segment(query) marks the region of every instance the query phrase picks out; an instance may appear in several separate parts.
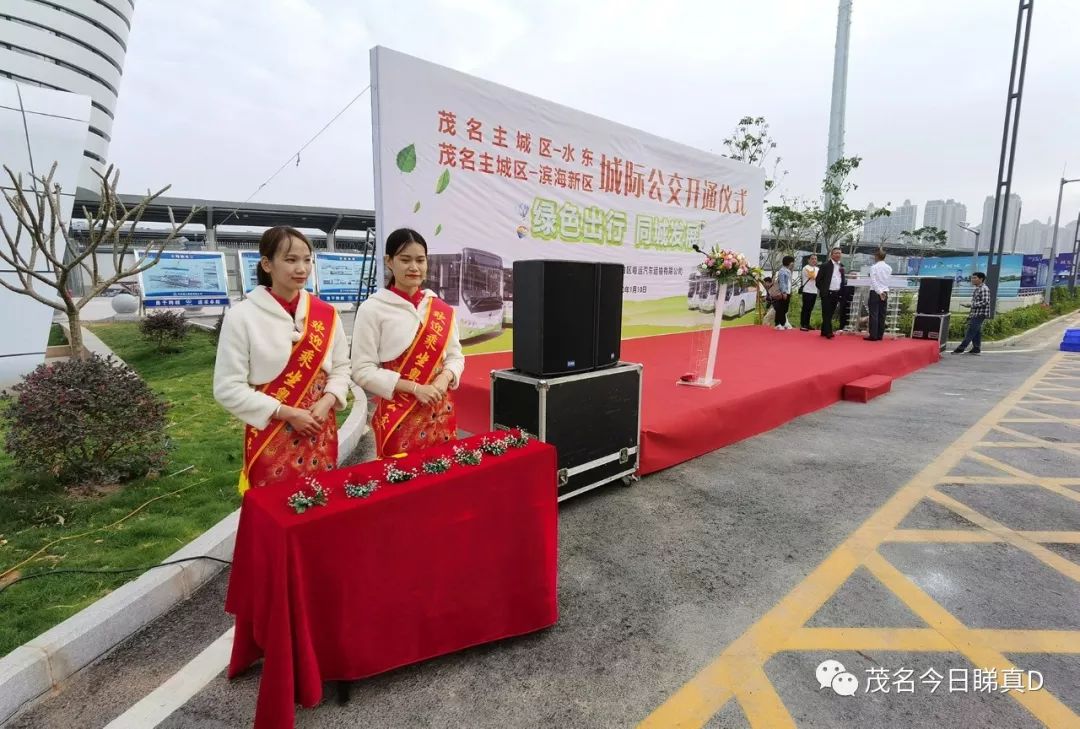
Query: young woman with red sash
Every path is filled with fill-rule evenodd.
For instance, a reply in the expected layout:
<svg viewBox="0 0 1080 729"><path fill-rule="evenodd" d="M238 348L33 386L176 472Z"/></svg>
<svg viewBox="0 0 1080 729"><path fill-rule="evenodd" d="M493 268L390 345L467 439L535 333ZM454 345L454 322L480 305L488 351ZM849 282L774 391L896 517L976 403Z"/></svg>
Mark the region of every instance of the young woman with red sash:
<svg viewBox="0 0 1080 729"><path fill-rule="evenodd" d="M355 318L352 345L352 375L354 381L379 399L372 420L378 458L382 458L418 450L457 439L456 411L450 391L457 388L464 366L453 308L421 285L427 277L427 243L417 231L399 228L387 237L384 263L391 274L391 283L368 298L359 308Z"/></svg>
<svg viewBox="0 0 1080 729"><path fill-rule="evenodd" d="M258 286L242 302L230 308L222 323L214 374L214 397L226 410L245 423L244 459L239 488L241 492L277 481L334 469L337 465L337 426L333 411L345 408L350 384L348 346L336 309L304 290L312 269L313 249L307 238L294 228L279 226L265 231L259 243L261 258L257 271Z"/></svg>

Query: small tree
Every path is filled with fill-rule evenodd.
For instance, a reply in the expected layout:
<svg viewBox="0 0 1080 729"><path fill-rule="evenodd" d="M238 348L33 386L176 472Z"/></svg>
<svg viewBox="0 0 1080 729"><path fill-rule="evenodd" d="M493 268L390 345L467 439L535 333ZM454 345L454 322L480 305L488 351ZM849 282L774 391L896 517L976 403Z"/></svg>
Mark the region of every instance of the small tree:
<svg viewBox="0 0 1080 729"><path fill-rule="evenodd" d="M782 159L776 152L777 144L771 134L768 122L762 117L753 117L747 116L740 119L731 135L723 140L727 152L726 157L765 169L766 176L763 200L767 200L768 196L787 174L786 170L780 170Z"/></svg>
<svg viewBox="0 0 1080 729"><path fill-rule="evenodd" d="M859 187L852 181L851 176L861 163L862 157L841 157L830 166L822 183L822 192L825 204L818 212L816 222L817 239L821 244L821 252L827 252L844 240L856 236L866 222L890 214L887 208L876 208L872 211L851 208L846 201L846 195Z"/></svg>
<svg viewBox="0 0 1080 729"><path fill-rule="evenodd" d="M775 271L779 266L779 262L783 255L794 255L799 248L812 237L815 223L816 205L797 199L785 201L783 205L768 206L767 211L773 235L773 242L768 252L765 267L767 271Z"/></svg>
<svg viewBox="0 0 1080 729"><path fill-rule="evenodd" d="M96 214L92 215L84 206L83 212L88 225L88 240L81 248L70 238L68 221L63 220L60 186L53 182L57 166L55 162L47 174L41 177L32 176L32 191L28 193L23 184L23 176L3 166L12 184L12 191L4 191L4 197L15 217L15 229L10 231L0 216L0 227L8 250L0 249L0 260L16 274L17 282L0 279L0 285L13 292L31 297L41 303L67 315L71 333L70 340L73 356L82 357L81 309L113 284L147 270L157 264L166 245L176 238L198 210L194 208L179 225L169 208L170 230L161 240L148 244L145 258L124 267L125 258L133 251L137 227L150 204L168 190L169 185L154 193L149 193L131 208L122 202L117 192L119 174L111 165L104 174L99 173L101 199ZM97 252L102 245L111 246L114 274L106 275L99 271ZM82 296L76 297L69 286L77 271L83 272L89 284Z"/></svg>
<svg viewBox="0 0 1080 729"><path fill-rule="evenodd" d="M914 230L901 232L901 238L904 245L918 252L920 259L919 268L921 272L922 259L930 252L945 247L947 240L947 232L934 226L925 226Z"/></svg>

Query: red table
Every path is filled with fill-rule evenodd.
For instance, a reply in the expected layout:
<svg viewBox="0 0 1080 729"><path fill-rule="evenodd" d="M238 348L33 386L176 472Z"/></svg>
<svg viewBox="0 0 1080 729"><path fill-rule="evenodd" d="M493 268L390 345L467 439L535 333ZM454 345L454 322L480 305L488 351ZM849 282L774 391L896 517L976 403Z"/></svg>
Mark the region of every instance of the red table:
<svg viewBox="0 0 1080 729"><path fill-rule="evenodd" d="M542 629L557 622L557 518L555 449L533 440L528 445L497 457L486 454L479 466L454 465L446 474L421 476L404 484L386 484L383 478L387 462L408 470L439 455L452 455L449 448L436 448L401 459L368 463L324 475L319 481L330 489L329 504L297 515L285 502L303 483L288 482L249 491L243 501L225 609L237 617L229 675L230 679L265 657L254 724L260 729L294 726L296 702L310 708L321 702L323 681L359 679L475 645ZM380 479L380 488L367 499L346 499L343 484ZM481 435L456 444L476 447Z"/></svg>

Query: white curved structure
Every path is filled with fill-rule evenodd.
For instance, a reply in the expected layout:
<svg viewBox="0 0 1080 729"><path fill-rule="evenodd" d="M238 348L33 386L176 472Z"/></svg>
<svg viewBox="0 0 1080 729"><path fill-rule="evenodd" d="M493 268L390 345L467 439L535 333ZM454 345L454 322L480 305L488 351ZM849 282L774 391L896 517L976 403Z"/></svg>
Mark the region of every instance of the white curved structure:
<svg viewBox="0 0 1080 729"><path fill-rule="evenodd" d="M89 96L92 104L90 121L84 155L89 164L80 175L78 186L97 191L98 183L90 168L103 171L106 161L135 0L3 0L0 4L0 77L7 77L21 84L27 84Z"/></svg>

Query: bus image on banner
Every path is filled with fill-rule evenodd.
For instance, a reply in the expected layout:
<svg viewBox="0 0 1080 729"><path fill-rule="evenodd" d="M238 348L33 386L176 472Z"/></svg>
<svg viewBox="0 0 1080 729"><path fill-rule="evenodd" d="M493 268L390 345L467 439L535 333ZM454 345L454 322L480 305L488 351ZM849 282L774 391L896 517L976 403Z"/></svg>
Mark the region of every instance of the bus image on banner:
<svg viewBox="0 0 1080 729"><path fill-rule="evenodd" d="M503 266L501 257L478 249L464 248L461 252L452 254L435 253L428 256L428 286L448 304L454 307L460 340L465 340L489 334L498 333L502 330L504 310Z"/></svg>
<svg viewBox="0 0 1080 729"><path fill-rule="evenodd" d="M513 268L503 268L503 275L502 299L503 303L503 325L508 328L513 326Z"/></svg>

